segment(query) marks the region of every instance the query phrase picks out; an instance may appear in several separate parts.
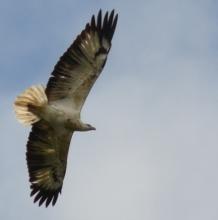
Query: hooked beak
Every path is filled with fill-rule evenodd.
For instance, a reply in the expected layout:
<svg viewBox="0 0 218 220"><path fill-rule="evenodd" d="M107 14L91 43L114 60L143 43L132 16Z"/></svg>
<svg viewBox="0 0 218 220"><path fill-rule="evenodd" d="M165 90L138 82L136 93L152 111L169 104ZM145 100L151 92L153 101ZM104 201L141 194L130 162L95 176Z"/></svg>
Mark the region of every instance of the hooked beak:
<svg viewBox="0 0 218 220"><path fill-rule="evenodd" d="M96 128L95 127L91 127L91 130L96 130Z"/></svg>

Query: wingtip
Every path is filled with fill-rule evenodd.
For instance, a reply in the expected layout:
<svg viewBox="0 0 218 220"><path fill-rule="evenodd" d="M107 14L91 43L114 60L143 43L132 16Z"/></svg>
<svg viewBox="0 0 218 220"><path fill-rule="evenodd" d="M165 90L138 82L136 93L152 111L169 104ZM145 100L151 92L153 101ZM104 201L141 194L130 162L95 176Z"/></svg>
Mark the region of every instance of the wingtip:
<svg viewBox="0 0 218 220"><path fill-rule="evenodd" d="M94 27L96 26L95 21L95 17L96 16L92 15L91 22L91 27L95 28Z"/></svg>
<svg viewBox="0 0 218 220"><path fill-rule="evenodd" d="M113 10L111 11L110 15L114 15L115 11L115 9L111 9Z"/></svg>
<svg viewBox="0 0 218 220"><path fill-rule="evenodd" d="M107 10L104 17L104 21L107 22L108 18L108 16L109 12Z"/></svg>
<svg viewBox="0 0 218 220"><path fill-rule="evenodd" d="M112 28L114 31L115 29L117 24L118 18L118 14L116 14L113 21Z"/></svg>
<svg viewBox="0 0 218 220"><path fill-rule="evenodd" d="M102 10L100 9L98 14L97 17L97 27L99 31L101 29L102 19Z"/></svg>
<svg viewBox="0 0 218 220"><path fill-rule="evenodd" d="M37 203L38 201L38 206L41 207L44 203L46 208L51 204L53 206L55 205L58 199L59 194L61 194L61 188L60 188L55 191L47 191L39 189L40 188L34 185L31 185L30 187L32 190L30 194L31 197L34 196L33 203Z"/></svg>
<svg viewBox="0 0 218 220"><path fill-rule="evenodd" d="M112 39L113 35L113 33L115 30L118 18L118 13L115 12L115 9L109 10L104 13L104 16L101 9L100 8L96 16L94 15L92 15L91 20L86 26L86 31L88 30L88 26L89 26L93 29L97 29L101 34L102 35L103 33L108 36L110 40Z"/></svg>
<svg viewBox="0 0 218 220"><path fill-rule="evenodd" d="M113 14L114 19L112 20L118 19L118 11L117 13L115 9L114 8L111 12L111 15L113 12Z"/></svg>

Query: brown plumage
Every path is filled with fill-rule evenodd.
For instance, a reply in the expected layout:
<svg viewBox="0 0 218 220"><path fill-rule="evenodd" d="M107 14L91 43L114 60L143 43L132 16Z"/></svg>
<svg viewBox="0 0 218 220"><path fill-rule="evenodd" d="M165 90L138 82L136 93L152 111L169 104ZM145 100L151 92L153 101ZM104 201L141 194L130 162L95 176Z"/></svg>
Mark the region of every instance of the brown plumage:
<svg viewBox="0 0 218 220"><path fill-rule="evenodd" d="M72 135L76 131L83 131L96 130L93 126L82 122L80 118L80 113L83 105L92 87L102 70L106 62L111 46L111 42L116 27L118 16L114 14L114 9L110 14L107 11L103 19L101 9L98 14L97 18L93 15L90 22L72 44L59 60L54 69L48 82L45 91L42 86L32 86L15 99L15 113L20 122L24 124L32 124L32 129L28 139L26 156L31 186L31 196L34 196L34 202L38 202L39 206L45 203L46 208L50 203L54 206L61 191L66 170L68 152Z"/></svg>

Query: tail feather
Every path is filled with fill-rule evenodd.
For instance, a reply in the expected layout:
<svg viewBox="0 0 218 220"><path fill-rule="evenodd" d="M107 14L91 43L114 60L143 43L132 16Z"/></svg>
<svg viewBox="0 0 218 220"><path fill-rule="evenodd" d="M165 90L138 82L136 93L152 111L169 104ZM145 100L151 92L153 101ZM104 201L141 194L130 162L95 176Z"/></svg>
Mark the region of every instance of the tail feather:
<svg viewBox="0 0 218 220"><path fill-rule="evenodd" d="M47 97L45 93L45 88L41 85L36 85L38 86L33 86L24 91L22 94L17 97L14 103L14 108L17 120L21 123L25 125L30 125L40 120L39 114L38 116L35 111L31 111L35 106L35 108L39 108L45 106L48 102Z"/></svg>

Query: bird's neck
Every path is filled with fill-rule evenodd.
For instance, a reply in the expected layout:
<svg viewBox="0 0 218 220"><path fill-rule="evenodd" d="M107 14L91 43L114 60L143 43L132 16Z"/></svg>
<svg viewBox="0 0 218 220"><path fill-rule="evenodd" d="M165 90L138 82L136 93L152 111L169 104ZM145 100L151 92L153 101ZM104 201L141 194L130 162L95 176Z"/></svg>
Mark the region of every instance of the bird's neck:
<svg viewBox="0 0 218 220"><path fill-rule="evenodd" d="M66 123L66 128L67 128L73 131L86 131L90 130L87 126L87 124L83 123L80 119L72 120L73 119L68 119Z"/></svg>

